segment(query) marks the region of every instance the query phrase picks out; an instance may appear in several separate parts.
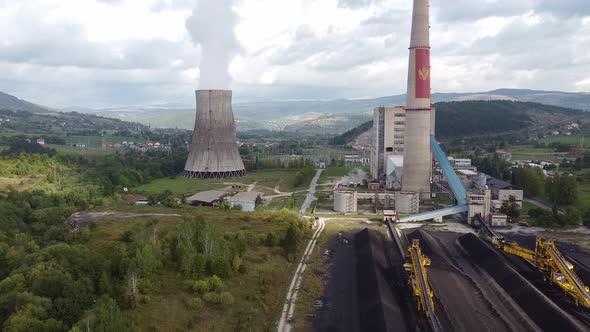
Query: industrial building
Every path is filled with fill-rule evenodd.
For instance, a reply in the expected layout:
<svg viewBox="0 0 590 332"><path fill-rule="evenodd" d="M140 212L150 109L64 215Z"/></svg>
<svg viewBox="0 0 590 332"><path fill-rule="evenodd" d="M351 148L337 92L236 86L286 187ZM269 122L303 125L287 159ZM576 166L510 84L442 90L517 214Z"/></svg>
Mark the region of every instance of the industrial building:
<svg viewBox="0 0 590 332"><path fill-rule="evenodd" d="M251 191L249 192L241 192L229 198L228 201L231 209L237 206L240 206L242 211L249 212L255 211L256 207L256 203L259 198L263 196L263 194L258 192Z"/></svg>
<svg viewBox="0 0 590 332"><path fill-rule="evenodd" d="M405 119L406 113L404 107L379 107L374 110L373 115L373 131L371 157L371 165L370 169L372 178L379 179L386 177L386 165L388 156L396 155L397 156L403 156L404 150L405 126Z"/></svg>
<svg viewBox="0 0 590 332"><path fill-rule="evenodd" d="M354 191L335 191L334 194L334 211L344 213L355 213L358 211L357 202L358 201L357 197L357 193Z"/></svg>
<svg viewBox="0 0 590 332"><path fill-rule="evenodd" d="M213 178L231 178L244 176L246 171L238 150L234 117L232 107L232 91L224 90L197 90L196 95L196 117L190 152L185 167L184 176L188 178L206 179Z"/></svg>
<svg viewBox="0 0 590 332"><path fill-rule="evenodd" d="M186 198L186 202L191 205L198 206L203 206L216 207L220 205L224 198L228 194L224 191L213 190L207 191L200 192L190 197Z"/></svg>

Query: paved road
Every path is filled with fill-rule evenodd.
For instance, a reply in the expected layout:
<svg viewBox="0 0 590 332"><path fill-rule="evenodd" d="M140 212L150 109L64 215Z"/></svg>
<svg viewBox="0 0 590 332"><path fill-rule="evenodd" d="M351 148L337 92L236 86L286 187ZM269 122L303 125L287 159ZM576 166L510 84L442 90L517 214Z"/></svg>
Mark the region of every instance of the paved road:
<svg viewBox="0 0 590 332"><path fill-rule="evenodd" d="M316 192L317 183L321 174L323 171L323 169L319 169L314 177L311 182L308 194L307 193L306 199L302 205L302 206L299 213L300 216L304 216L307 210L311 206L312 202L316 200L315 194Z"/></svg>

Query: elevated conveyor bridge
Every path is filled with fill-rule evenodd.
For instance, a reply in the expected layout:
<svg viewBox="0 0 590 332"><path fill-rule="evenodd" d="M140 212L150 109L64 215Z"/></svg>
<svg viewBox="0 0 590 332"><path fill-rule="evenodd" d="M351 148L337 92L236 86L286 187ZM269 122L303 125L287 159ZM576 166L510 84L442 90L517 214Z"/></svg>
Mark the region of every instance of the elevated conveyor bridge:
<svg viewBox="0 0 590 332"><path fill-rule="evenodd" d="M398 222L416 222L434 219L438 219L443 217L460 213L467 212L468 210L467 194L465 188L456 174L448 159L448 158L433 135L431 138L431 145L433 153L443 172L457 202L456 206L409 216L401 218Z"/></svg>

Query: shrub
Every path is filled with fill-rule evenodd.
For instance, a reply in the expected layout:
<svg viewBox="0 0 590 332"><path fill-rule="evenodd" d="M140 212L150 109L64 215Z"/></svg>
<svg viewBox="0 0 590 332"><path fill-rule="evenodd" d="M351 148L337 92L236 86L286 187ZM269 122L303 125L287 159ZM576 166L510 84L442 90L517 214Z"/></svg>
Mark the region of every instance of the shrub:
<svg viewBox="0 0 590 332"><path fill-rule="evenodd" d="M209 274L218 276L222 278L230 278L232 270L231 263L229 260L223 257L214 257L208 261L208 270Z"/></svg>
<svg viewBox="0 0 590 332"><path fill-rule="evenodd" d="M214 275L209 279L208 288L209 286L209 290L219 293L220 292L224 289L224 285L222 280L216 275Z"/></svg>
<svg viewBox="0 0 590 332"><path fill-rule="evenodd" d="M203 308L204 307L204 303L202 299L198 297L196 297L194 298L188 299L186 302L187 307L194 310L199 310Z"/></svg>
<svg viewBox="0 0 590 332"><path fill-rule="evenodd" d="M215 304L230 305L234 303L234 299L230 292L225 292L219 293L209 292L204 295L203 298L204 301L211 304Z"/></svg>
<svg viewBox="0 0 590 332"><path fill-rule="evenodd" d="M233 260L232 261L232 268L234 272L238 272L240 269L242 262L242 261L239 256L235 256Z"/></svg>
<svg viewBox="0 0 590 332"><path fill-rule="evenodd" d="M207 281L203 280L197 280L193 285L193 290L200 294L202 294L207 293L210 289L209 283Z"/></svg>

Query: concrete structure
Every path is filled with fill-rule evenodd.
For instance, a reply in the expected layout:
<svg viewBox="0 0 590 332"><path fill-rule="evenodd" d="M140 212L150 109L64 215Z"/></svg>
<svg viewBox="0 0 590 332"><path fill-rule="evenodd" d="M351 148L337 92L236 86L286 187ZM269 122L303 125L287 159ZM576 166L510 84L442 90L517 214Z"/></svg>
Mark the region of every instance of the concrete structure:
<svg viewBox="0 0 590 332"><path fill-rule="evenodd" d="M401 190L401 183L403 175L403 155L391 155L387 157L386 166L386 186L388 189L397 190L397 191Z"/></svg>
<svg viewBox="0 0 590 332"><path fill-rule="evenodd" d="M461 168L470 167L472 166L472 160L468 158L458 158L448 157L449 161L453 167Z"/></svg>
<svg viewBox="0 0 590 332"><path fill-rule="evenodd" d="M223 191L211 190L213 191L208 191L200 192L194 195L187 198L186 201L189 204L197 206L208 206L215 207L219 206L224 197L228 194Z"/></svg>
<svg viewBox="0 0 590 332"><path fill-rule="evenodd" d="M430 136L434 134L434 111L431 104L431 96L430 77L431 69L430 65L429 0L414 0L409 65L406 111L406 128L404 155L404 175L402 181L402 190L406 192L416 192L420 194L421 199L429 199L431 195L432 159L432 153L430 141Z"/></svg>
<svg viewBox="0 0 590 332"><path fill-rule="evenodd" d="M244 165L239 154L235 129L235 123L232 108L232 92L227 90L198 90L196 94L196 117L191 149L185 167L184 176L190 178L206 179L211 178L243 177L246 173Z"/></svg>
<svg viewBox="0 0 590 332"><path fill-rule="evenodd" d="M388 157L394 155L402 157L404 153L405 127L405 121L406 113L404 107L379 107L374 110L373 115L374 122L373 127L372 147L371 151L370 166L371 176L376 179L381 179L386 177L386 165Z"/></svg>
<svg viewBox="0 0 590 332"><path fill-rule="evenodd" d="M498 213L493 213L489 215L489 222L490 226L497 227L504 227L507 225L507 221L508 217L506 214Z"/></svg>
<svg viewBox="0 0 590 332"><path fill-rule="evenodd" d="M263 194L258 192L250 191L252 192L241 192L228 199L231 209L237 206L241 206L242 211L249 212L255 211L256 207L256 202L258 198L263 196Z"/></svg>
<svg viewBox="0 0 590 332"><path fill-rule="evenodd" d="M358 211L357 202L357 193L354 191L335 191L334 194L334 211L344 213L355 213Z"/></svg>
<svg viewBox="0 0 590 332"><path fill-rule="evenodd" d="M468 223L473 225L474 223L473 218L478 214L484 217L486 221L491 212L491 208L492 204L491 199L491 190L485 190L483 194L472 194L468 195Z"/></svg>
<svg viewBox="0 0 590 332"><path fill-rule="evenodd" d="M512 203L516 204L520 207L523 207L524 194L523 190L515 189L513 185L507 182L491 177L486 177L486 186L491 189L493 199L501 202L502 203Z"/></svg>
<svg viewBox="0 0 590 332"><path fill-rule="evenodd" d="M418 193L412 192L395 192L395 209L398 213L405 214L415 214L419 212L419 206L420 198Z"/></svg>

